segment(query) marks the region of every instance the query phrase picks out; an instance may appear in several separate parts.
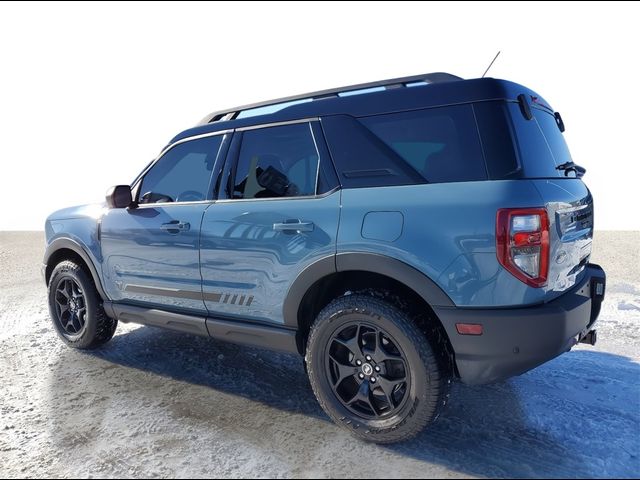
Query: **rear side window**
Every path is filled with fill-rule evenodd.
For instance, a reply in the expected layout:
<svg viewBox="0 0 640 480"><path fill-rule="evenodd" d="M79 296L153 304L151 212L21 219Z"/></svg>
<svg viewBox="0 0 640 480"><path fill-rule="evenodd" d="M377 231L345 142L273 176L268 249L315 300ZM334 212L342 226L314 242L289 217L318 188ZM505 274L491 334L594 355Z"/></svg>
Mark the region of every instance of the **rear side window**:
<svg viewBox="0 0 640 480"><path fill-rule="evenodd" d="M139 204L154 203L201 201L210 198L210 183L214 164L223 139L223 135L217 135L178 144L169 150L153 165L143 178L139 192Z"/></svg>
<svg viewBox="0 0 640 480"><path fill-rule="evenodd" d="M512 126L510 122L508 109L506 101L484 101L473 104L474 110L485 156L485 160L490 179L497 180L516 178L520 178L522 173L518 160Z"/></svg>
<svg viewBox="0 0 640 480"><path fill-rule="evenodd" d="M315 195L318 176L319 155L310 125L306 123L295 124L246 130L242 134L242 140L237 165L233 179L232 198L237 199L295 197Z"/></svg>
<svg viewBox="0 0 640 480"><path fill-rule="evenodd" d="M567 145L553 115L538 108L531 108L535 118L528 120L524 118L517 103L509 103L508 107L514 126L520 161L524 172L524 176L528 178L542 178L565 177L564 172L556 169L558 165L571 161L571 156ZM575 177L574 173L570 172L569 177Z"/></svg>
<svg viewBox="0 0 640 480"><path fill-rule="evenodd" d="M485 166L471 105L461 105L408 112L390 114L361 118L360 121L415 170L429 183L454 182L482 180L487 179Z"/></svg>

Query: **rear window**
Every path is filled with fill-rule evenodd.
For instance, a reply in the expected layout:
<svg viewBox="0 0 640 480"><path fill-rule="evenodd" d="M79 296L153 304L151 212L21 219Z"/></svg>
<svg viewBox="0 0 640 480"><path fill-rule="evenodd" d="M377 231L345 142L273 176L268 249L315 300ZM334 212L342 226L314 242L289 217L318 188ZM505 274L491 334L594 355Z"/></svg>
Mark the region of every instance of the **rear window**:
<svg viewBox="0 0 640 480"><path fill-rule="evenodd" d="M487 176L484 160L471 105L459 105L415 111L389 114L360 118L360 122L364 125L426 181L432 183L485 180Z"/></svg>
<svg viewBox="0 0 640 480"><path fill-rule="evenodd" d="M553 115L546 111L536 108L532 108L534 118L528 121L524 118L517 103L509 103L508 107L515 129L515 134L520 161L523 169L524 176L528 178L542 178L565 177L564 172L556 169L558 165L571 161L571 156L563 135L559 128ZM569 176L574 178L575 174L572 171Z"/></svg>

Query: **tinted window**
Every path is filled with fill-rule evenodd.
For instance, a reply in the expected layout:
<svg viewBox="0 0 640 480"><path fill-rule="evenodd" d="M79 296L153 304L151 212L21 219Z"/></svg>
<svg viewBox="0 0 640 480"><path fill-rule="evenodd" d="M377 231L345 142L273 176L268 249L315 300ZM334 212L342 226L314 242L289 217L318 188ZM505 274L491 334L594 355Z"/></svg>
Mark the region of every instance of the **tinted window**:
<svg viewBox="0 0 640 480"><path fill-rule="evenodd" d="M482 142L489 177L496 180L514 178L521 177L521 170L517 158L513 132L509 119L506 101L486 101L477 103L473 106Z"/></svg>
<svg viewBox="0 0 640 480"><path fill-rule="evenodd" d="M139 203L181 202L194 201L201 201L209 198L209 188L213 167L223 138L222 134L179 144L165 153L145 175L141 186Z"/></svg>
<svg viewBox="0 0 640 480"><path fill-rule="evenodd" d="M531 108L535 118L528 120L524 118L517 103L509 103L509 109L514 125L520 159L526 177L533 178L564 177L564 172L556 170L556 166L572 160L565 140L557 125L555 118L552 114L537 108ZM576 176L570 172L571 177Z"/></svg>
<svg viewBox="0 0 640 480"><path fill-rule="evenodd" d="M452 182L482 180L487 178L485 165L471 105L449 106L416 111L390 114L361 118L360 121L427 182Z"/></svg>
<svg viewBox="0 0 640 480"><path fill-rule="evenodd" d="M319 155L309 123L294 124L243 131L237 167L234 177L232 198L264 198L309 196L315 194L318 171Z"/></svg>
<svg viewBox="0 0 640 480"><path fill-rule="evenodd" d="M339 183L346 188L359 188L381 186L406 185L424 183L424 179L419 173L369 130L353 117L346 115L325 116L322 120L322 127L326 136L327 144L339 176Z"/></svg>

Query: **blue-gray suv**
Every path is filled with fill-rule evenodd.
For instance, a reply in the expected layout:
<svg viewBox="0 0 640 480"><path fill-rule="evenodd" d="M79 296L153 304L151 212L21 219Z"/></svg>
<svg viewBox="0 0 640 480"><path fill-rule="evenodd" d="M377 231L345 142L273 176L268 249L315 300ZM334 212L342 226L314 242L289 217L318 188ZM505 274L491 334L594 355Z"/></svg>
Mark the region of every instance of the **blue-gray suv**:
<svg viewBox="0 0 640 480"><path fill-rule="evenodd" d="M327 90L215 112L195 127L178 134L131 184L110 188L105 204L70 208L53 213L46 221L46 250L43 268L51 317L57 333L68 346L85 349L100 346L113 337L118 321L140 323L228 341L301 354L318 402L334 421L361 438L385 444L410 438L436 419L447 400L452 380L479 385L521 374L571 349L578 342L595 344L595 324L605 292L605 273L590 261L593 227L593 201L581 178L586 170L573 162L564 139L562 118L539 94L512 82L487 78L467 80L445 73L432 73Z"/></svg>

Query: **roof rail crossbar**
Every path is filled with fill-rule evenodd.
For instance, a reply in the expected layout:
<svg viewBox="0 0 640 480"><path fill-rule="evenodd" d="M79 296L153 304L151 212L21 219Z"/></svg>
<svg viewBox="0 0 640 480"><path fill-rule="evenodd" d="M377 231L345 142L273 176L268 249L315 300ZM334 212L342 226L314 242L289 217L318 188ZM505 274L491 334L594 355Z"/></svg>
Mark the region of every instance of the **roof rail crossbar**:
<svg viewBox="0 0 640 480"><path fill-rule="evenodd" d="M448 82L462 80L462 78L448 73L440 72L424 74L383 80L340 87L275 99L241 106L214 112L208 115L201 120L197 125L203 125L217 121L226 120L230 120L236 117L240 112L257 108L270 106L302 100L316 100L331 97L335 97L342 93L345 93L379 87L392 88L396 88L419 82L425 82L426 84Z"/></svg>

